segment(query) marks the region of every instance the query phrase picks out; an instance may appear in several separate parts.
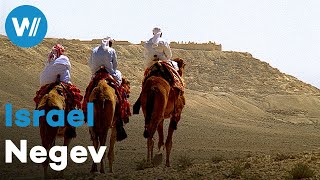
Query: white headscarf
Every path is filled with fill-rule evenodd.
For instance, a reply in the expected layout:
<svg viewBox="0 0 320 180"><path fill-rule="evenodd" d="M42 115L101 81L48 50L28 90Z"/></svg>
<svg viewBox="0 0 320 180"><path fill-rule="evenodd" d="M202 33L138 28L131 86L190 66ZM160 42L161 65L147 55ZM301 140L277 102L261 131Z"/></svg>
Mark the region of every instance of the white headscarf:
<svg viewBox="0 0 320 180"><path fill-rule="evenodd" d="M110 46L109 47L109 42L113 40L112 39L111 37L107 37L103 39L102 38L101 45L104 50L107 50Z"/></svg>
<svg viewBox="0 0 320 180"><path fill-rule="evenodd" d="M153 48L158 46L159 40L162 33L160 28L159 27L155 27L153 30L153 33L154 37L153 35L152 41L153 45L152 46Z"/></svg>

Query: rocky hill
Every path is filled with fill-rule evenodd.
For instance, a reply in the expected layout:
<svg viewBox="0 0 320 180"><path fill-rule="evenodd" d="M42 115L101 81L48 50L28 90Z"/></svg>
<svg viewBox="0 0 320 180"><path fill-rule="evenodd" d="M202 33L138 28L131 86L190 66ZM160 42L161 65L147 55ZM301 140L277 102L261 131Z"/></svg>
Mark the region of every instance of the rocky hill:
<svg viewBox="0 0 320 180"><path fill-rule="evenodd" d="M261 154L294 153L315 150L320 146L320 132L318 128L320 120L320 90L293 77L283 73L268 64L253 57L249 53L226 51L208 51L173 49L174 57L179 57L185 60L186 64L185 80L187 85L186 94L187 104L183 112L183 116L174 138L173 153L173 161L177 162L181 154L185 154L197 160L198 165L191 166L192 177L196 168L207 172L199 178L216 177L229 178L222 173L227 168L238 161L223 161L220 165L204 164L216 154L226 157L250 154L257 154L257 166L250 162L254 167L261 166ZM91 77L88 66L86 64L92 48L97 45L74 40L56 39L46 39L39 45L33 48L23 49L13 45L7 38L0 38L0 110L1 120L4 116L4 104L12 103L15 109L20 108L26 108L31 110L35 107L32 99L39 87L39 75L43 68L48 52L55 43L62 43L66 48L66 53L72 62L72 80L83 92ZM127 172L126 176L141 177L146 173L153 173L155 179L157 173L162 172L162 168L153 170L148 169L136 172L135 162L140 161L145 157L146 143L142 136L143 126L142 114L131 117L131 123L127 124L128 140L117 145L116 166L116 172ZM132 82L132 94L129 100L133 103L138 96L143 75L143 47L139 45L118 45L113 45L117 52L120 71ZM0 135L1 144L6 139L19 140L23 138L30 140L30 146L39 144L38 128L32 127L26 128L1 128ZM3 172L7 172L5 178L16 174L14 169L21 169L21 178L26 176L31 178L30 171L38 175L38 166L19 164L5 165ZM73 143L83 145L89 145L90 143L86 127L80 127L78 131L78 136ZM91 164L87 163L80 167L71 164L69 169L78 169L85 173ZM165 171L175 177L179 177L179 173L172 169ZM284 176L266 175L262 174L261 177L280 178ZM0 145L0 158L3 158L4 146ZM206 171L213 166L216 172ZM265 163L265 167L273 166ZM77 174L71 170L69 174ZM187 178L191 178L191 176L180 176ZM223 166L219 172L219 166ZM181 174L187 174L183 170ZM262 168L256 170L267 170ZM0 125L4 125L2 120Z"/></svg>

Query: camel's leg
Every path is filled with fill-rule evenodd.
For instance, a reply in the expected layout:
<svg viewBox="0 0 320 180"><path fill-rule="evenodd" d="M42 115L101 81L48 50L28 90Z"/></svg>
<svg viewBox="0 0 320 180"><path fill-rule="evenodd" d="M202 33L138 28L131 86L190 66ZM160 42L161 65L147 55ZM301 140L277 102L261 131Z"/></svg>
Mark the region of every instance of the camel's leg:
<svg viewBox="0 0 320 180"><path fill-rule="evenodd" d="M150 158L153 158L153 152L154 146L154 142L153 137L151 140L152 144L151 142L150 154Z"/></svg>
<svg viewBox="0 0 320 180"><path fill-rule="evenodd" d="M101 135L100 142L100 147L103 146L107 145L106 144L107 138L108 130L107 128L106 132L103 132L105 133ZM100 165L101 163L100 169L100 173L103 173L104 175L105 171L105 152L103 156Z"/></svg>
<svg viewBox="0 0 320 180"><path fill-rule="evenodd" d="M97 165L97 164L93 162L92 165L91 171L89 172L93 173L98 172ZM98 150L99 144L98 139L94 139L96 140L93 140L93 145L96 151Z"/></svg>
<svg viewBox="0 0 320 180"><path fill-rule="evenodd" d="M98 138L97 137L93 139L92 138L93 144L93 145L96 151L98 150L99 144ZM89 172L93 173L98 172L97 165L97 164L93 162L92 165L91 171Z"/></svg>
<svg viewBox="0 0 320 180"><path fill-rule="evenodd" d="M48 157L42 164L43 165L43 169L44 179L48 179L49 178L48 169L49 161L50 161ZM47 151L48 153L51 147L45 147Z"/></svg>
<svg viewBox="0 0 320 180"><path fill-rule="evenodd" d="M91 173L98 172L97 165L97 164L93 162L92 165L91 172L90 170ZM93 140L93 145L96 151L97 151L99 144L98 139L94 139L96 140Z"/></svg>
<svg viewBox="0 0 320 180"><path fill-rule="evenodd" d="M159 138L158 145L158 150L160 151L162 146L164 145L164 141L163 126L163 119L159 124L157 129Z"/></svg>
<svg viewBox="0 0 320 180"><path fill-rule="evenodd" d="M66 128L64 134L64 146L69 146L69 145L71 142L72 138L76 137L76 128L71 126L69 123L67 123Z"/></svg>
<svg viewBox="0 0 320 180"><path fill-rule="evenodd" d="M53 128L46 123L46 121L40 121L40 134L42 142L42 146L49 152L49 151L53 145L54 145L57 132L58 128ZM42 163L43 167L44 178L47 179L48 177L48 167L50 159L48 158Z"/></svg>
<svg viewBox="0 0 320 180"><path fill-rule="evenodd" d="M44 172L43 170L44 174L44 178L47 179L48 179L49 176L48 171L48 167L50 159L49 157L43 162L42 166L43 164ZM53 146L55 140L53 140L52 145L43 146L45 149L46 147L47 152L51 151L50 150Z"/></svg>
<svg viewBox="0 0 320 180"><path fill-rule="evenodd" d="M43 165L44 171L44 179L48 179L49 178L48 171L48 162L47 165Z"/></svg>
<svg viewBox="0 0 320 180"><path fill-rule="evenodd" d="M163 119L159 124L157 128L159 138L158 145L158 151L153 158L152 161L153 166L158 166L162 164L163 157L164 143L163 125Z"/></svg>
<svg viewBox="0 0 320 180"><path fill-rule="evenodd" d="M110 144L108 154L109 168L109 172L112 173L113 173L113 169L114 155L114 148L116 141L116 136L117 130L116 132L116 127L112 127L112 129L110 139Z"/></svg>
<svg viewBox="0 0 320 180"><path fill-rule="evenodd" d="M148 151L147 156L147 162L150 163L151 163L151 160L153 156L153 148L154 144L153 137L148 137L147 142L148 149L147 147Z"/></svg>
<svg viewBox="0 0 320 180"><path fill-rule="evenodd" d="M64 145L62 146L69 146L69 145L71 142L72 138L66 138L65 136L64 141Z"/></svg>
<svg viewBox="0 0 320 180"><path fill-rule="evenodd" d="M66 137L65 135L64 140L63 146L67 146L68 147L71 142L72 138L68 137ZM58 177L63 178L64 176L64 170L60 171L59 175L58 176ZM54 147L54 144L53 145Z"/></svg>
<svg viewBox="0 0 320 180"><path fill-rule="evenodd" d="M170 155L172 147L172 141L174 129L173 130L172 125L173 121L175 121L172 117L170 120L169 131L168 129L168 134L165 145L166 147L166 166L169 167L170 167Z"/></svg>

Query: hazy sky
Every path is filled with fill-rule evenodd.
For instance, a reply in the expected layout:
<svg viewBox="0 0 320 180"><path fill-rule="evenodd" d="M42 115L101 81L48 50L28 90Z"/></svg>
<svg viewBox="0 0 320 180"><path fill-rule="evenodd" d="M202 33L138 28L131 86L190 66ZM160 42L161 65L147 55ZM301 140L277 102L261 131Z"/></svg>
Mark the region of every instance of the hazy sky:
<svg viewBox="0 0 320 180"><path fill-rule="evenodd" d="M206 42L210 40L222 44L223 50L250 52L254 57L267 62L281 71L294 76L304 81L320 88L320 41L320 0L314 0L212 0L199 0L195 1L175 0L115 0L111 1L103 0L82 1L78 0L24 0L0 0L0 34L5 34L4 23L9 12L17 6L26 4L36 6L46 15L48 22L48 30L47 37L73 38L88 39L110 36L117 40L126 40L136 43L151 37L151 31L154 26L160 26L163 31L163 37L171 41L185 41Z"/></svg>

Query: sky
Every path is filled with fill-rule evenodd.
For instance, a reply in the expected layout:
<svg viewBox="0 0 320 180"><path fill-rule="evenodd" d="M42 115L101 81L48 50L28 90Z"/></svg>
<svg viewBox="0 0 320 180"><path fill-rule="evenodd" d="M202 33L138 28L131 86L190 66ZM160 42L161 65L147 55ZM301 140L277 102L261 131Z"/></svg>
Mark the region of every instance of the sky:
<svg viewBox="0 0 320 180"><path fill-rule="evenodd" d="M4 23L11 10L20 5L33 5L40 9L46 16L48 23L48 31L46 37L85 39L101 38L109 36L116 40L127 40L133 43L138 43L142 40L148 40L152 35L152 28L158 26L162 28L164 38L171 41L215 42L222 45L222 49L226 51L234 51L249 52L256 58L266 62L283 72L294 76L303 81L320 88L320 32L320 0L314 0L225 0L199 0L195 1L177 0L116 0L112 1L106 0L93 0L89 1L79 0L0 0L0 34L5 34Z"/></svg>

